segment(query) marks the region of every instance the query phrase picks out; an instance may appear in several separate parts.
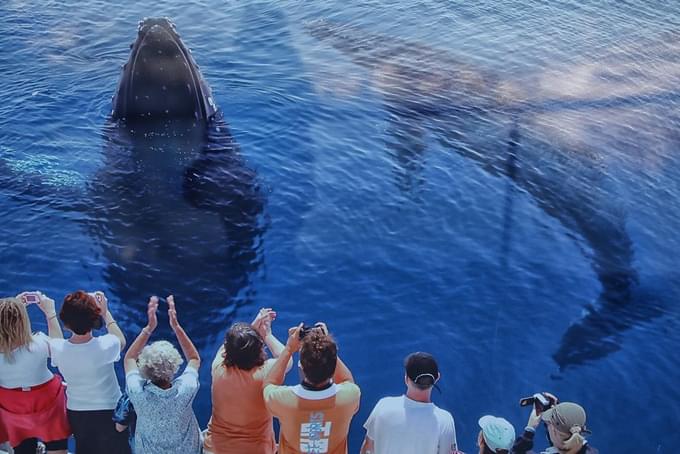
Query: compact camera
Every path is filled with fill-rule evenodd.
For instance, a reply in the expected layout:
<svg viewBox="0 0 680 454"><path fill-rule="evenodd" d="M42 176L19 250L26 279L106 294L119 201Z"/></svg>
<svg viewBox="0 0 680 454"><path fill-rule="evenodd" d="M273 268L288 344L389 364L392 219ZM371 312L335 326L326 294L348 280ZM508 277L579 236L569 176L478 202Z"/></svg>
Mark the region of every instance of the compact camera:
<svg viewBox="0 0 680 454"><path fill-rule="evenodd" d="M40 302L40 294L37 292L27 292L23 294L23 299L25 304L28 305L32 304L36 304Z"/></svg>

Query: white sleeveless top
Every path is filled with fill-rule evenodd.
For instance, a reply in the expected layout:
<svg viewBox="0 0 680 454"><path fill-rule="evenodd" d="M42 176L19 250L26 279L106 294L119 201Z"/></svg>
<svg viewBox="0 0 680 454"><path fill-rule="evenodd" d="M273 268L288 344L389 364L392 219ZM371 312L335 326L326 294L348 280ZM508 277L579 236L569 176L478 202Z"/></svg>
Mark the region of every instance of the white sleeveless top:
<svg viewBox="0 0 680 454"><path fill-rule="evenodd" d="M0 354L0 387L9 389L16 388L32 387L45 383L54 377L47 366L47 361L50 355L48 343L48 338L44 333L38 332L32 336L32 341L29 345L15 349L12 353L12 361L4 354Z"/></svg>

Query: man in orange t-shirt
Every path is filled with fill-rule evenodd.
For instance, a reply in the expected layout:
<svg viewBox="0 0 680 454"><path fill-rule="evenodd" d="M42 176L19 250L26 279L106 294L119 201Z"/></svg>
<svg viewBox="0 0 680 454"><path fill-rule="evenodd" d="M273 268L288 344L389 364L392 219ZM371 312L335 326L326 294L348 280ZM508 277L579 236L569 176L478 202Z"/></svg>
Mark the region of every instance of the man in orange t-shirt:
<svg viewBox="0 0 680 454"><path fill-rule="evenodd" d="M265 404L269 410L280 422L279 454L346 454L348 450L347 439L351 419L358 410L360 398L360 389L354 382L350 371L337 356L337 347L323 322L310 329L304 329L302 324L289 330L289 337L285 347L265 380L264 395ZM300 351L300 370L303 382L295 386L281 386L285 378L286 366L294 352Z"/></svg>

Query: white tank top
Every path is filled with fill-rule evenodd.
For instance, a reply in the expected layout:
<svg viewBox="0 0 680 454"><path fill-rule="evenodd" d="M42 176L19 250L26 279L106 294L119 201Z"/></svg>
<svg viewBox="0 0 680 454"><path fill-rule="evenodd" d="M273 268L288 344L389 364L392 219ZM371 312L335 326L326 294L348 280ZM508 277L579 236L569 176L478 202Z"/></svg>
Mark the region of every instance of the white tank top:
<svg viewBox="0 0 680 454"><path fill-rule="evenodd" d="M13 388L21 388L37 386L50 380L53 376L47 366L47 361L50 355L48 344L48 338L45 334L38 332L32 336L32 341L29 345L15 349L12 353L12 361L4 354L0 354L0 387L12 389Z"/></svg>

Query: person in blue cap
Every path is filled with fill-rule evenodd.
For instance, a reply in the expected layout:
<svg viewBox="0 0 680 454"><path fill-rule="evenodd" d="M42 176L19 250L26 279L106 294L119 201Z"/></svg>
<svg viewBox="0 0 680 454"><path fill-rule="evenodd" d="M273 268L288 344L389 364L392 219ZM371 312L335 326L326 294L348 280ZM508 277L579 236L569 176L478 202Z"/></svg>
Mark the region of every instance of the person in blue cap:
<svg viewBox="0 0 680 454"><path fill-rule="evenodd" d="M514 428L506 419L489 415L480 418L478 422L480 429L478 438L479 454L508 454L512 449L515 439L515 432Z"/></svg>

